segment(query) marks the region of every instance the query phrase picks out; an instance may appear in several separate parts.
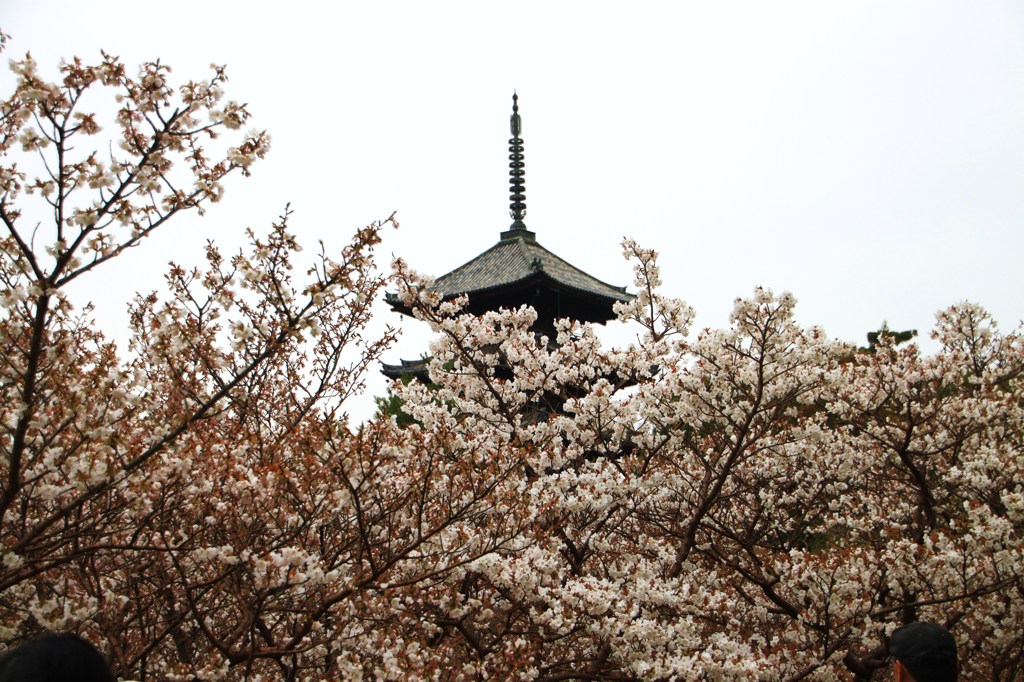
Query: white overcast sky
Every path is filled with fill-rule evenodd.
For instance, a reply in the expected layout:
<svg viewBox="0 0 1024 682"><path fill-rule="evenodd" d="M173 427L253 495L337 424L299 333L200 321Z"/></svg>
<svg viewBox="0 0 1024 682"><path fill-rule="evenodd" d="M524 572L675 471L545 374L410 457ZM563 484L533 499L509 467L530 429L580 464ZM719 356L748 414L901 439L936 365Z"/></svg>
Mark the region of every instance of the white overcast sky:
<svg viewBox="0 0 1024 682"><path fill-rule="evenodd" d="M983 304L1010 331L1024 318L1024 4L1018 1L684 2L311 2L4 0L0 15L12 58L30 50L45 70L71 54L94 60L102 48L133 64L160 57L181 80L206 77L209 62L228 64L230 98L249 102L255 125L272 132L273 151L248 180L232 179L224 201L202 219L188 218L131 256L132 261L84 283L98 303L98 317L117 337L131 293L157 288L165 261L197 262L207 236L229 246L240 244L245 226L262 230L288 201L295 210L292 226L312 253L318 238L339 249L355 228L396 211L403 228L386 236L382 261L399 254L420 272L442 275L492 245L508 226L507 147L511 93L518 89L525 132L528 224L544 246L605 281L628 285L632 275L618 244L627 235L660 252L666 291L696 307L699 326L724 326L734 299L761 285L796 295L800 322L822 325L831 336L859 342L885 319L893 328L930 330L936 311L965 298ZM428 330L412 322L390 359L417 357L429 340ZM383 393L384 380L374 376L369 393ZM5 72L0 87L8 93L11 79Z"/></svg>

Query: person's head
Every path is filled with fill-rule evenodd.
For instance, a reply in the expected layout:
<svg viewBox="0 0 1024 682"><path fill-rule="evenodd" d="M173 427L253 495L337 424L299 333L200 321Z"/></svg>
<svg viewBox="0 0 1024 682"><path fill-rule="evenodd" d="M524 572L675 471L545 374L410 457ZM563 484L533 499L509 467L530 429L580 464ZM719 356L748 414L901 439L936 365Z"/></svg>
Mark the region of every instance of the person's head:
<svg viewBox="0 0 1024 682"><path fill-rule="evenodd" d="M958 662L956 642L950 632L938 624L922 622L915 622L895 630L889 639L889 653L895 660L895 679L899 682L958 682Z"/></svg>
<svg viewBox="0 0 1024 682"><path fill-rule="evenodd" d="M115 682L105 660L96 648L75 634L48 633L27 641L0 656L0 682L63 682L71 680L78 682Z"/></svg>

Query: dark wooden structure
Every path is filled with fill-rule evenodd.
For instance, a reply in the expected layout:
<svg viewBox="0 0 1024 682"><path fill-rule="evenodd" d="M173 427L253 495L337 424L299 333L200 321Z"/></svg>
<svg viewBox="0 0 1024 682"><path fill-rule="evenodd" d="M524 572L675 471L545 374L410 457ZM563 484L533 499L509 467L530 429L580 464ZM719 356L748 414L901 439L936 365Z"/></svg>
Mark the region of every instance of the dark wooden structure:
<svg viewBox="0 0 1024 682"><path fill-rule="evenodd" d="M525 167L517 96L513 94L513 112L511 117L510 162L511 215L514 221L509 229L501 233L498 243L454 270L436 279L431 286L446 300L465 295L469 298L466 311L478 315L494 310L530 305L538 314L533 330L553 338L555 319L569 318L584 322L604 323L614 318L613 306L617 302L633 298L624 288L608 284L575 267L537 242L535 233L527 229L523 221L526 213L525 192ZM426 378L426 360L403 361L398 365L384 364L382 372L390 378L414 377ZM396 312L408 315L412 312L394 294L388 294L386 300Z"/></svg>

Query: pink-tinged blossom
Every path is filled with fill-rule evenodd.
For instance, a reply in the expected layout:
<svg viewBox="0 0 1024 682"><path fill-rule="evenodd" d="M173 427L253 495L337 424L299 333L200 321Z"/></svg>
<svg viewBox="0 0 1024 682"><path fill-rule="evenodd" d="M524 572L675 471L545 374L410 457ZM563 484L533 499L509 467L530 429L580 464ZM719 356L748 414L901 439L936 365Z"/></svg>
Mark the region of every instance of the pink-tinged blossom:
<svg viewBox="0 0 1024 682"><path fill-rule="evenodd" d="M959 639L965 679L1015 680L1024 672L1024 542L1024 345L1018 332L1003 334L980 306L963 302L938 315L934 356L886 338L862 350L795 323L795 297L762 289L737 300L727 328L692 333L690 306L661 292L657 254L627 239L622 248L634 267L636 297L616 310L637 336L624 347L606 348L587 324L558 320L554 339L533 332L537 313L528 306L469 316L464 298L447 301L398 260L391 279L377 272L373 254L383 223L360 230L339 254L302 261L287 213L235 256L208 245L202 264L169 266L166 290L134 299L128 348L115 348L67 298L79 277L121 256L175 215L221 198L231 172L245 174L269 147L265 132L231 136L250 117L245 107L224 99L224 70L175 88L169 67L152 62L131 76L117 59L106 54L98 66L66 61L55 84L45 81L30 58L14 64L16 83L0 121L0 215L9 232L0 242L0 340L7 351L0 369L0 590L0 639L11 644L43 628L74 629L101 643L121 676L172 680L479 679L836 680L884 675L884 638L909 618L945 622ZM395 334L367 338L370 307L387 286L434 331L429 381L392 385L388 410L356 428L346 421L346 401L360 390ZM103 127L79 107L86 90L115 93L116 116ZM56 216L37 229L20 207Z"/></svg>

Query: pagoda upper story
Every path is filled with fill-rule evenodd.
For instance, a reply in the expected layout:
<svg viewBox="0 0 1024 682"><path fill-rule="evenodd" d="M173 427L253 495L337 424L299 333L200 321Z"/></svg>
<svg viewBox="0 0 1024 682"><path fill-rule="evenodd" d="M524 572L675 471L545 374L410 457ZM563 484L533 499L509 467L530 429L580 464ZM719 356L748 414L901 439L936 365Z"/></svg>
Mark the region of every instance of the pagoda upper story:
<svg viewBox="0 0 1024 682"><path fill-rule="evenodd" d="M465 310L476 315L503 308L511 309L529 304L537 313L534 330L554 338L555 319L569 318L583 322L605 323L615 317L613 305L634 298L624 288L610 285L574 266L537 242L535 233L526 228L525 164L521 117L518 111L518 97L514 94L510 126L512 137L509 141L510 193L510 212L513 222L495 245L452 271L436 279L431 286L445 301L464 295L469 299ZM402 365L384 365L385 375L396 377L415 372L413 368L423 363L403 361ZM412 311L393 294L388 294L386 300L395 311L409 315Z"/></svg>
<svg viewBox="0 0 1024 682"><path fill-rule="evenodd" d="M514 228L502 233L498 243L463 265L437 279L432 286L445 300L466 294L468 298L468 311L478 315L491 310L516 307L525 304L534 307L537 313L536 329L547 332L554 329L554 320L565 317L585 322L605 323L614 317L612 306L619 301L627 301L632 297L624 288L607 284L574 266L539 244L530 230ZM396 310L405 311L393 304Z"/></svg>

